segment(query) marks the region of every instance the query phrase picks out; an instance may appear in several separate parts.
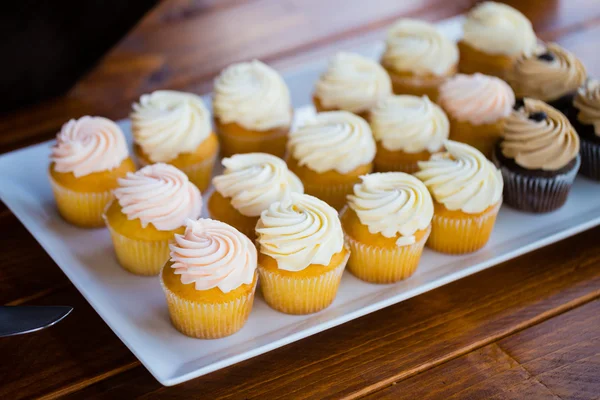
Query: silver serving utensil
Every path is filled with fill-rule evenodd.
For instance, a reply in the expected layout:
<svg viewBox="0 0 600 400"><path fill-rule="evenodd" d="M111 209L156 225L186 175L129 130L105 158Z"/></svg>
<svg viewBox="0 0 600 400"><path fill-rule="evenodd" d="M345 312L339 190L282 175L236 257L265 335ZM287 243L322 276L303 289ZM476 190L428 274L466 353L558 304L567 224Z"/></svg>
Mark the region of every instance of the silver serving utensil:
<svg viewBox="0 0 600 400"><path fill-rule="evenodd" d="M67 316L73 309L73 307L67 306L0 306L0 337L10 336L34 332L46 328L55 324Z"/></svg>

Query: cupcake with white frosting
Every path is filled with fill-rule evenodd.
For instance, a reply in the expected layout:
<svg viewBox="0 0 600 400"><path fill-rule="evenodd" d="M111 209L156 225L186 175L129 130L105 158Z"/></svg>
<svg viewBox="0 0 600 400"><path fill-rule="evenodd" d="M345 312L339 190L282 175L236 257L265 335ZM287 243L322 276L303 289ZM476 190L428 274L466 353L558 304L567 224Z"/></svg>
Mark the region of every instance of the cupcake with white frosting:
<svg viewBox="0 0 600 400"><path fill-rule="evenodd" d="M475 6L467 15L466 21L463 27L464 34L458 45L460 53L459 69L461 73L471 74L476 72L504 78L515 62L521 55L530 56L536 48L537 40L530 21L519 11L508 5L491 1L486 1Z"/></svg>
<svg viewBox="0 0 600 400"><path fill-rule="evenodd" d="M280 74L272 68L256 59L252 61L234 64L226 68L216 79L214 85L213 106L215 123L221 142L222 156L229 156L239 153L261 152L283 157L285 152L287 137L292 122L293 114L289 90Z"/></svg>
<svg viewBox="0 0 600 400"><path fill-rule="evenodd" d="M253 243L244 235L234 228L222 222L209 219L189 220L185 223L185 231L176 235L170 247L170 259L165 265L160 275L161 285L165 294L171 320L175 328L187 336L203 339L214 339L228 336L240 330L247 320L252 308L257 281L257 252Z"/></svg>
<svg viewBox="0 0 600 400"><path fill-rule="evenodd" d="M348 205L342 212L340 218L350 250L350 256L347 269L360 279L375 283L390 283L405 279L412 275L417 267L426 242L430 234L434 208L431 196L426 186L418 179L408 174L399 172L369 174L361 177L361 183L354 185L353 194L348 196Z"/></svg>
<svg viewBox="0 0 600 400"><path fill-rule="evenodd" d="M600 181L600 81L595 79L589 79L584 86L579 89L577 94L574 99L571 110L568 112L570 119L580 138L581 150L581 173L586 176L595 180Z"/></svg>
<svg viewBox="0 0 600 400"><path fill-rule="evenodd" d="M503 184L502 173L482 153L469 145L448 140L444 144L446 152L434 154L429 161L419 162L420 171L415 174L428 188L434 201L434 213L431 233L427 246L437 251L450 254L461 254L473 252L483 247L488 241L502 202Z"/></svg>
<svg viewBox="0 0 600 400"><path fill-rule="evenodd" d="M128 173L126 177L119 179L119 186L114 191L115 200L107 207L104 218L111 234L118 261L125 270L140 275L156 275L169 258L169 241L173 239L175 233L182 233L187 219L196 219L201 215L202 201L200 192L184 173L173 166L161 162L143 168L134 173Z"/></svg>
<svg viewBox="0 0 600 400"><path fill-rule="evenodd" d="M444 140L448 139L450 126L447 116L439 106L431 102L427 96L420 97L408 95L392 96L384 98L371 110L369 121L377 147L377 151L374 161L375 170L379 172L396 171L412 173L418 170L417 162L428 160L433 153L437 152L442 148Z"/></svg>
<svg viewBox="0 0 600 400"><path fill-rule="evenodd" d="M373 60L354 53L340 52L333 57L329 64L327 69L321 76L316 85L313 97L313 101L318 112L339 110L351 112L360 116L366 118L369 110L375 106L379 100L392 93L392 89L390 77L383 67Z"/></svg>
<svg viewBox="0 0 600 400"><path fill-rule="evenodd" d="M303 193L303 186L301 181L293 172L289 171L285 161L275 156L264 153L249 153L245 154L238 154L222 160L222 164L225 168L222 174L213 178L213 185L215 189L208 201L208 210L212 218L230 224L254 241L255 235L255 227L261 213L273 203L281 200L292 192Z"/></svg>
<svg viewBox="0 0 600 400"><path fill-rule="evenodd" d="M63 125L58 135L50 157L49 176L58 210L61 216L68 222L77 226L89 228L105 226L102 215L106 206L112 199L112 191L118 184L118 179L135 170L135 165L129 154L124 134L118 125L107 118L85 116L77 120L71 120Z"/></svg>
<svg viewBox="0 0 600 400"><path fill-rule="evenodd" d="M267 303L276 310L290 314L305 314L317 312L329 306L336 296L340 280L349 257L349 252L344 243L344 236L337 211L324 202L312 196L292 192L286 199L272 204L262 213L256 228L258 249L258 267L261 283L261 289Z"/></svg>
<svg viewBox="0 0 600 400"><path fill-rule="evenodd" d="M142 167L154 163L168 163L183 171L196 186L202 191L208 188L215 160L218 153L218 141L216 136L212 131L210 114L203 101L200 97L194 94L167 90L162 90L140 96L139 102L134 104L131 117L134 140L134 151Z"/></svg>
<svg viewBox="0 0 600 400"><path fill-rule="evenodd" d="M437 98L437 88L446 78L455 74L457 70L459 55L456 43L442 35L432 23L411 19L400 19L387 32L386 47L380 63L388 72L391 78L394 94L406 94L419 96L426 95L433 99Z"/></svg>
<svg viewBox="0 0 600 400"><path fill-rule="evenodd" d="M362 118L346 111L321 112L290 133L288 147L288 168L297 175L303 183L305 192L320 198L338 210L344 206L347 194L351 193L353 185L359 181L359 177L372 171L376 147L369 124Z"/></svg>

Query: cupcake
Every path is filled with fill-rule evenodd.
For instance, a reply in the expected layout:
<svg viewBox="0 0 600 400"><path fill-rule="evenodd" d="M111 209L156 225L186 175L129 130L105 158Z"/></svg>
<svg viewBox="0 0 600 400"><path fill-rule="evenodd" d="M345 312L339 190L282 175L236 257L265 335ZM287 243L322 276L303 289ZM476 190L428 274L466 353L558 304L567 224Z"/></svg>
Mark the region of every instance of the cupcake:
<svg viewBox="0 0 600 400"><path fill-rule="evenodd" d="M502 133L505 119L509 116L515 103L515 95L507 83L497 78L476 73L472 75L466 75L460 74L450 79L440 87L440 93L438 101L448 116L450 123L450 139L471 145L483 153L486 157L491 158L495 145Z"/></svg>
<svg viewBox="0 0 600 400"><path fill-rule="evenodd" d="M117 185L118 179L135 170L135 164L129 156L126 142L122 130L114 122L102 117L85 116L77 120L71 120L63 125L57 136L56 144L52 147L49 177L59 214L68 222L77 226L89 228L105 226L102 215L106 206L112 199L112 191Z"/></svg>
<svg viewBox="0 0 600 400"><path fill-rule="evenodd" d="M366 118L369 110L375 106L378 101L392 93L392 88L390 77L380 64L368 58L353 53L339 52L330 62L328 68L317 82L313 96L313 102L318 112L342 110L351 112Z"/></svg>
<svg viewBox="0 0 600 400"><path fill-rule="evenodd" d="M212 218L225 222L233 226L254 241L255 237L255 228L261 213L273 203L281 200L291 192L303 193L303 185L297 176L288 169L286 164L282 159L266 153L249 153L245 154L239 154L221 160L225 168L223 174L213 178L213 185L215 189L208 201L208 210Z"/></svg>
<svg viewBox="0 0 600 400"><path fill-rule="evenodd" d="M550 43L538 46L533 54L529 56L523 56L518 59L512 69L507 75L506 80L513 87L516 97L521 98L526 97L544 101L565 114L570 107L578 88L585 82L587 74L584 65L570 52L556 44Z"/></svg>
<svg viewBox="0 0 600 400"><path fill-rule="evenodd" d="M437 105L431 102L427 96L419 97L407 95L390 96L380 101L370 114L369 121L376 142L377 150L374 161L375 170L380 172L397 171L412 173L418 170L418 161L428 160L432 154L440 150L449 134L449 121L443 110Z"/></svg>
<svg viewBox="0 0 600 400"><path fill-rule="evenodd" d="M468 14L463 29L463 38L459 41L458 46L460 52L459 71L466 74L472 74L477 72L503 78L512 67L516 59L523 54L527 56L531 55L536 47L537 39L530 21L519 11L507 5L495 2L488 1L476 5Z"/></svg>
<svg viewBox="0 0 600 400"><path fill-rule="evenodd" d="M385 51L380 62L390 75L394 93L415 95L419 96L426 95L435 100L438 86L448 77L454 75L457 71L457 66L459 57L457 45L439 32L434 25L423 21L408 19L401 19L392 26L387 35Z"/></svg>
<svg viewBox="0 0 600 400"><path fill-rule="evenodd" d="M161 285L165 294L171 320L175 328L187 336L203 339L214 339L228 336L240 330L245 323L252 308L257 281L257 252L253 243L244 235L234 228L222 222L209 219L187 220L184 234L175 234L174 243L170 245L170 259L165 265L160 275Z"/></svg>
<svg viewBox="0 0 600 400"><path fill-rule="evenodd" d="M429 190L434 200L434 213L431 234L426 246L440 252L451 254L461 254L473 252L483 247L488 241L502 202L503 179L500 171L478 150L468 145L448 140L444 145L447 152L434 154L429 161L419 162L420 171L414 175L423 181Z"/></svg>
<svg viewBox="0 0 600 400"><path fill-rule="evenodd" d="M172 91L156 91L150 94L142 95L138 103L134 104L131 116L132 130L134 137L134 151L142 167L154 163L168 163L183 171L202 192L208 188L215 160L218 153L218 141L216 135L212 132L210 115L201 98L195 94Z"/></svg>
<svg viewBox="0 0 600 400"><path fill-rule="evenodd" d="M274 309L289 314L307 314L319 311L329 306L335 298L341 277L349 256L349 250L345 247L343 233L337 212L323 201L311 196L292 192L287 199L271 204L267 210L263 211L256 228L259 252L258 259L258 267L261 283L261 289L266 302Z"/></svg>
<svg viewBox="0 0 600 400"><path fill-rule="evenodd" d="M578 136L566 117L556 109L541 101L526 98L523 103L519 103L506 122L502 140L497 146L494 156L494 162L499 166L505 183L504 194L504 201L509 205L520 210L537 213L553 211L561 207L565 202L580 165L579 149L580 143Z"/></svg>
<svg viewBox="0 0 600 400"><path fill-rule="evenodd" d="M361 177L362 182L354 186L353 194L348 196L348 207L344 208L340 217L350 251L350 256L347 267L349 271L362 280L375 283L391 283L407 278L413 274L417 267L425 244L430 234L434 209L433 202L426 186L414 176L399 172L390 172L365 175Z"/></svg>
<svg viewBox="0 0 600 400"><path fill-rule="evenodd" d="M140 275L157 275L169 257L168 245L175 233L183 233L185 222L188 218L196 219L201 215L202 199L198 188L190 182L185 174L171 165L160 163L147 166L134 173L128 173L126 177L119 179L119 187L113 191L116 199L107 207L104 218L111 235L118 261L125 270Z"/></svg>
<svg viewBox="0 0 600 400"><path fill-rule="evenodd" d="M238 153L263 152L283 157L285 152L287 137L292 121L293 112L288 88L278 72L257 60L235 64L228 67L216 78L214 86L213 107L216 127L221 141L222 156L229 156Z"/></svg>
<svg viewBox="0 0 600 400"><path fill-rule="evenodd" d="M576 130L579 135L581 148L580 152L581 156L581 173L590 178L600 181L600 81L596 80L589 80L578 92L574 100L573 107L571 111L571 121Z"/></svg>
<svg viewBox="0 0 600 400"><path fill-rule="evenodd" d="M342 208L346 201L346 195L351 193L353 185L359 181L359 177L372 171L376 148L369 125L365 120L351 113L342 111L320 113L290 134L288 146L288 168L297 175L303 183L305 192L319 198L338 210Z"/></svg>

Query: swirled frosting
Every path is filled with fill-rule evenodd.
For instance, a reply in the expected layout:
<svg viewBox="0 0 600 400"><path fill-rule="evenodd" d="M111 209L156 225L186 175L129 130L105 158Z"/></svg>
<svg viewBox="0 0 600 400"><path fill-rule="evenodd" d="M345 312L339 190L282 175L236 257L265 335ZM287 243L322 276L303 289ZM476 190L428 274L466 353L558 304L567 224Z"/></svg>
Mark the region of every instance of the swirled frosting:
<svg viewBox="0 0 600 400"><path fill-rule="evenodd" d="M443 76L457 64L459 56L458 49L455 43L440 33L432 24L422 21L411 19L401 19L392 26L387 35L386 44L386 49L382 57L382 63L399 72L410 71L417 75L433 74L439 76Z"/></svg>
<svg viewBox="0 0 600 400"><path fill-rule="evenodd" d="M292 109L289 90L281 76L272 68L257 60L235 64L225 69L215 80L214 89L213 107L216 117L223 123L236 123L249 130L263 131L275 128L290 127L292 120Z"/></svg>
<svg viewBox="0 0 600 400"><path fill-rule="evenodd" d="M515 101L515 96L510 86L505 82L498 78L477 73L472 75L459 74L449 79L440 86L438 102L450 116L461 121L467 121L474 125L493 123L510 115Z"/></svg>
<svg viewBox="0 0 600 400"><path fill-rule="evenodd" d="M408 174L399 172L369 174L361 177L362 182L354 186L353 194L348 196L348 204L356 213L361 223L367 226L370 233L374 234L379 233L388 238L401 234L396 243L399 247L415 243L415 232L426 229L430 225L433 215L434 208L431 196L427 188L420 180Z"/></svg>
<svg viewBox="0 0 600 400"><path fill-rule="evenodd" d="M344 244L344 237L337 211L323 201L312 196L292 192L289 197L281 201L271 204L267 210L263 211L256 228L261 253L271 257L276 260L279 269L291 271L300 271L313 264L328 266L333 255L342 251Z"/></svg>
<svg viewBox="0 0 600 400"><path fill-rule="evenodd" d="M119 126L109 119L98 117L85 116L77 120L73 119L64 124L57 136L57 142L52 148L51 159L57 172L65 173L72 172L76 178L96 172L111 170L119 166L128 156L127 145L122 131Z"/></svg>
<svg viewBox="0 0 600 400"><path fill-rule="evenodd" d="M238 154L222 160L225 169L223 174L213 179L213 185L220 194L231 199L232 206L245 216L258 216L274 202L279 201L291 192L303 193L303 186L300 180L293 172L289 171L285 162L281 159L273 155L262 153L249 153L245 154Z"/></svg>
<svg viewBox="0 0 600 400"><path fill-rule="evenodd" d="M253 243L243 234L231 226L222 222L210 219L190 220L186 221L186 229L184 234L175 234L175 243L170 245L172 266L175 270L175 274L180 275L182 284L194 283L196 290L207 290L218 287L223 293L227 293L237 288L243 284L249 284L253 283L257 262L257 252Z"/></svg>
<svg viewBox="0 0 600 400"><path fill-rule="evenodd" d="M530 97L548 102L559 98L566 94L576 91L585 81L587 74L584 65L571 53L557 44L550 43L545 46L539 46L531 56L520 57L508 73L506 79L513 88L517 97Z"/></svg>
<svg viewBox="0 0 600 400"><path fill-rule="evenodd" d="M128 173L126 177L118 179L119 187L113 191L123 211L129 220L140 219L143 228L151 224L157 229L163 231L173 230L183 226L187 218L197 219L201 214L202 200L200 192L197 187L190 182L185 174L171 165L159 163L147 166L134 173Z"/></svg>
<svg viewBox="0 0 600 400"><path fill-rule="evenodd" d="M577 119L583 124L593 125L595 134L600 137L600 81L591 79L590 78L584 86L579 89L574 101L574 106L578 111Z"/></svg>
<svg viewBox="0 0 600 400"><path fill-rule="evenodd" d="M579 154L579 137L566 117L557 110L542 101L531 99L524 99L524 106L515 111L508 117L504 128L503 139L500 144L503 155L508 158L514 159L517 164L528 169L557 170L565 166Z"/></svg>
<svg viewBox="0 0 600 400"><path fill-rule="evenodd" d="M414 153L426 150L433 153L441 148L444 140L448 138L449 132L449 122L447 116L441 108L430 101L427 96L420 97L407 95L390 96L380 101L370 114L370 122L374 137L378 141L388 150L393 151L401 150L407 153Z"/></svg>
<svg viewBox="0 0 600 400"><path fill-rule="evenodd" d="M195 94L173 91L162 90L148 94L142 95L138 103L134 104L131 116L133 133L135 141L152 162L167 162L176 158L179 154L193 152L211 133L211 124L209 112L201 98Z"/></svg>
<svg viewBox="0 0 600 400"><path fill-rule="evenodd" d="M338 109L358 113L369 110L382 98L392 93L392 89L390 77L380 64L368 58L352 53L340 52L333 57L326 71L320 78L316 85L315 95L326 109Z"/></svg>
<svg viewBox="0 0 600 400"><path fill-rule="evenodd" d="M429 161L419 162L420 171L415 174L417 178L421 179L428 188L436 201L442 204L449 210L460 210L469 214L480 213L501 200L503 187L503 181L501 173L483 154L471 146L458 142L447 140L444 144L447 151L443 153L437 153L432 156Z"/></svg>
<svg viewBox="0 0 600 400"><path fill-rule="evenodd" d="M463 28L464 32L463 40L473 47L481 51L492 54L501 54L511 56L517 56L523 53L528 55L532 53L535 48L537 40L530 21L519 11L507 5L491 1L487 1L476 6L469 12Z"/></svg>
<svg viewBox="0 0 600 400"><path fill-rule="evenodd" d="M321 173L332 170L345 174L360 166L372 163L376 151L376 147L369 124L363 119L349 112L343 111L334 111L319 113L296 130L291 132L288 142L288 148L292 156L297 160L299 165L305 165L316 172Z"/></svg>

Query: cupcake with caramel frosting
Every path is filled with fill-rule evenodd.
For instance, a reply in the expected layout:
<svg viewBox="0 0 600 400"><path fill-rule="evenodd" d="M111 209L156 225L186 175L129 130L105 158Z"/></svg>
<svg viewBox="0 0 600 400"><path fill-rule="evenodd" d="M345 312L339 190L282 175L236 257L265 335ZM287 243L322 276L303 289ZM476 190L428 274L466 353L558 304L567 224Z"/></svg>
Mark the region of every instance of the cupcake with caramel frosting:
<svg viewBox="0 0 600 400"><path fill-rule="evenodd" d="M457 45L438 31L435 26L427 22L411 19L400 19L389 29L386 40L386 47L380 63L388 72L391 78L394 94L406 94L419 96L426 95L433 99L437 98L437 87L448 77L456 74L459 55Z"/></svg>
<svg viewBox="0 0 600 400"><path fill-rule="evenodd" d="M505 119L510 115L515 101L514 93L508 84L500 79L477 73L472 75L459 74L450 79L441 86L438 102L447 114L450 122L450 139L468 144L478 149L487 157L491 157L495 145L502 133Z"/></svg>
<svg viewBox="0 0 600 400"><path fill-rule="evenodd" d="M374 160L375 170L380 172L395 171L412 173L418 170L417 162L428 160L431 155L441 149L444 141L448 138L450 125L447 116L439 106L431 102L427 96L393 95L381 100L371 112L369 118L370 124L377 147L376 155Z"/></svg>
<svg viewBox="0 0 600 400"><path fill-rule="evenodd" d="M561 207L565 202L580 165L579 151L580 147L579 137L566 117L556 109L541 101L527 98L517 105L506 122L502 140L498 145L494 154L494 162L500 167L505 183L504 199L507 204L518 209L536 213L553 211Z"/></svg>
<svg viewBox="0 0 600 400"><path fill-rule="evenodd" d="M574 99L573 105L570 111L570 119L580 138L581 150L581 173L593 179L600 181L600 81L594 79L590 79L579 89L577 94Z"/></svg>
<svg viewBox="0 0 600 400"><path fill-rule="evenodd" d="M118 184L118 179L135 170L135 164L129 156L126 140L120 127L111 120L101 117L86 116L76 120L71 120L63 125L58 135L50 157L49 176L59 213L66 221L77 226L90 228L104 226L102 215L106 206L112 200L112 191Z"/></svg>
<svg viewBox="0 0 600 400"><path fill-rule="evenodd" d="M216 126L220 137L223 156L230 156L234 154L257 152L269 153L280 157L284 156L287 137L292 121L293 113L289 90L279 73L267 65L257 60L234 64L226 68L216 79L214 85L213 106Z"/></svg>

